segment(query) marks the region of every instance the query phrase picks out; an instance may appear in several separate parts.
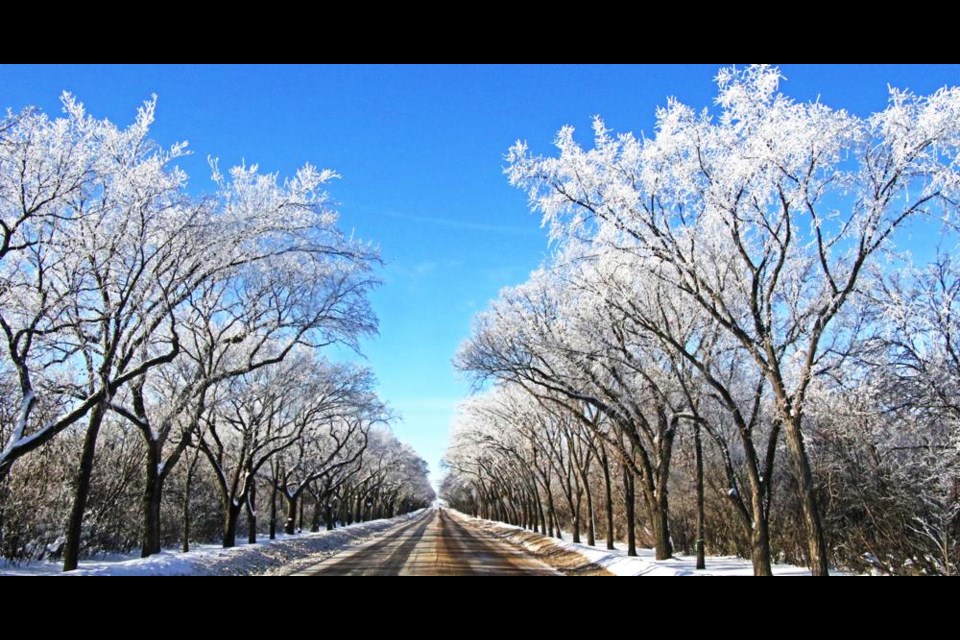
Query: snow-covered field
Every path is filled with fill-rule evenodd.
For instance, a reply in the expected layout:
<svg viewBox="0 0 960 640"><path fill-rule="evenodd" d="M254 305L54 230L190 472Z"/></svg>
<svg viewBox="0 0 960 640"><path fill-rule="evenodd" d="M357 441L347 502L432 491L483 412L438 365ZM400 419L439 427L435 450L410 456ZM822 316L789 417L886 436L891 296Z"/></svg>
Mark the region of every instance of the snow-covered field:
<svg viewBox="0 0 960 640"><path fill-rule="evenodd" d="M206 575L283 575L303 562L313 564L353 543L381 533L418 516L420 511L397 518L361 523L335 530L291 536L281 536L272 541L266 539L255 545L241 545L228 550L214 545L203 545L188 553L169 551L145 559L136 558L82 561L78 571L62 575L60 563L38 562L18 566L0 563L0 575L133 576L155 575L160 576Z"/></svg>
<svg viewBox="0 0 960 640"><path fill-rule="evenodd" d="M543 555L545 547L557 547L580 555L591 564L604 569L617 576L753 576L751 561L736 557L722 557L710 556L706 558L706 569L701 571L695 570L696 560L693 556L676 555L672 560L656 561L653 549L638 549L636 557L627 556L624 544L617 543L614 551L605 550L606 542L598 539L596 547L570 542L570 535L565 533L563 541L535 534L518 527L490 521L483 521L486 529L499 531L505 540L518 544L539 555ZM809 569L790 565L774 564L773 573L779 576L810 576Z"/></svg>

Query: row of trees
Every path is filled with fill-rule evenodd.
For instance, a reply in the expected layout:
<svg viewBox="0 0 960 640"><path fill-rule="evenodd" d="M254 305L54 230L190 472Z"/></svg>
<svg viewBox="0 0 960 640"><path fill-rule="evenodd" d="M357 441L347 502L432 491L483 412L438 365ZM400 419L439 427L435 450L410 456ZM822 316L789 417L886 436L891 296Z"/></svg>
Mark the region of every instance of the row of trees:
<svg viewBox="0 0 960 640"><path fill-rule="evenodd" d="M960 425L957 404L960 269L951 258L960 185L960 89L944 89L925 97L892 90L888 108L865 119L815 103L798 103L779 93L779 70L763 66L720 71L716 112L695 110L674 100L658 111L655 136L612 135L597 118L593 148L581 148L569 126L558 133L556 157L535 156L520 142L509 153L510 182L525 189L551 231L556 254L523 285L506 290L479 318L457 361L486 391L463 407L449 455L445 497L459 507L553 532L586 525L591 540L597 517L609 538L622 526L633 548L636 523L661 560L683 548L738 553L751 556L755 575L769 575L772 557L807 563L816 575L827 575L831 561L892 571L956 572L960 561ZM941 252L917 243L914 268L903 251L913 238L942 233Z"/></svg>
<svg viewBox="0 0 960 640"><path fill-rule="evenodd" d="M0 124L0 339L0 547L9 558L63 553L65 570L74 569L85 548L129 546L130 530L138 530L144 557L157 552L172 533L164 498L174 493L182 503L182 535L188 542L190 518L209 519L210 498L192 500L194 477L207 477L217 497L225 547L234 544L239 515L246 508L255 538L258 483L286 498L288 527L305 491L314 495L316 505L359 499L365 508L349 511L354 518L395 511L429 499L423 481L406 494L381 467L385 459L404 459L403 467L425 472L412 454L386 435L378 435L378 453L365 458L375 431L390 415L374 394L371 373L361 368L330 363L321 356L322 348L337 343L356 349L360 338L376 332L376 320L367 302L379 257L374 248L340 234L324 188L337 174L307 165L286 181L251 166L237 166L224 175L212 161L215 194L192 196L178 162L187 152L185 143L163 148L149 138L156 100L147 101L127 129L92 117L69 95L63 95L64 116L53 119L35 109L9 115ZM116 545L89 537L102 520L128 520L133 499L139 525L123 524ZM210 468L198 472L201 458Z"/></svg>
<svg viewBox="0 0 960 640"><path fill-rule="evenodd" d="M226 541L225 531L229 532L229 545L241 539L253 543L259 538L309 531L397 515L426 506L433 500L424 462L381 425L358 425L339 454L333 455L350 431L349 423L312 425L312 440L302 438L268 460L251 480L234 483L238 461L251 453L258 461L263 453L243 451L241 442L232 440L223 453L227 467L212 464L200 448L190 446L165 483L160 515L160 541L163 548L179 547L188 552L194 542ZM77 454L82 445L82 434L70 430L18 463L5 485L3 554L14 561L61 558L64 551L64 522L74 499ZM143 440L123 421L109 415L100 433L80 544L85 555L124 552L142 547L142 500L145 488Z"/></svg>

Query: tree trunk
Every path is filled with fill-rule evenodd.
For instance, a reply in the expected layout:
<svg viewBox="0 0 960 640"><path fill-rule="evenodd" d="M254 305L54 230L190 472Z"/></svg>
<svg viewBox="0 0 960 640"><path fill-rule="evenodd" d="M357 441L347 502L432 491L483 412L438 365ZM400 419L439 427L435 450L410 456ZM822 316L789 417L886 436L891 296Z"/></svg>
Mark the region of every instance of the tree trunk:
<svg viewBox="0 0 960 640"><path fill-rule="evenodd" d="M81 542L83 518L89 494L97 441L99 432L106 412L106 403L100 403L93 408L90 415L83 445L79 467L75 483L75 490L74 499L67 527L63 569L65 572L75 570L78 566Z"/></svg>
<svg viewBox="0 0 960 640"><path fill-rule="evenodd" d="M815 483L806 450L801 429L801 416L795 416L785 422L788 441L797 473L798 491L802 508L808 543L808 562L813 576L829 576L829 563L828 552L817 500Z"/></svg>
<svg viewBox="0 0 960 640"><path fill-rule="evenodd" d="M277 525L277 508L278 490L276 485L274 483L271 495L270 515L269 526L269 539L272 540L276 539Z"/></svg>
<svg viewBox="0 0 960 640"><path fill-rule="evenodd" d="M655 556L657 560L667 560L671 558L673 553L672 543L670 539L669 526L669 518L667 510L660 499L655 504L651 505L649 511L655 539Z"/></svg>
<svg viewBox="0 0 960 640"><path fill-rule="evenodd" d="M242 504L237 504L232 500L228 500L225 509L225 518L222 548L231 548L236 546L236 535L239 517L242 509Z"/></svg>
<svg viewBox="0 0 960 640"><path fill-rule="evenodd" d="M248 544L257 544L257 526L258 528L256 505L256 479L251 482L246 502L248 523Z"/></svg>
<svg viewBox="0 0 960 640"><path fill-rule="evenodd" d="M354 515L353 520L356 522L363 522L363 505L364 497L362 494L358 494L355 501Z"/></svg>
<svg viewBox="0 0 960 640"><path fill-rule="evenodd" d="M580 543L580 508L581 496L577 495L576 501L574 502L573 489L570 477L568 474L567 483L564 493L571 514L572 522L572 541L575 543Z"/></svg>
<svg viewBox="0 0 960 640"><path fill-rule="evenodd" d="M291 496L285 495L287 510L284 530L287 535L293 535L296 531L296 520L298 504L298 495Z"/></svg>
<svg viewBox="0 0 960 640"><path fill-rule="evenodd" d="M562 535L558 523L556 512L554 497L549 482L545 483L548 505L549 527L549 537L555 537L558 539L562 539ZM556 536L555 533L555 524L556 526Z"/></svg>
<svg viewBox="0 0 960 640"><path fill-rule="evenodd" d="M335 526L334 521L334 514L332 504L328 501L325 506L325 518L326 530L330 531L334 530Z"/></svg>
<svg viewBox="0 0 960 640"><path fill-rule="evenodd" d="M320 523L322 516L322 501L320 497L316 495L314 502L313 514L312 514L310 531L313 533L319 532L320 528Z"/></svg>
<svg viewBox="0 0 960 640"><path fill-rule="evenodd" d="M187 554L190 550L191 519L190 516L190 480L188 475L187 485L184 491L183 500L182 525L183 530L182 543L182 551Z"/></svg>
<svg viewBox="0 0 960 640"><path fill-rule="evenodd" d="M625 511L627 530L628 556L637 556L636 543L635 493L634 486L634 480L629 470L624 466L623 472Z"/></svg>
<svg viewBox="0 0 960 640"><path fill-rule="evenodd" d="M769 518L763 488L758 480L759 476L751 476L750 489L750 515L744 510L744 516L749 516L749 521L744 517L743 522L750 539L751 549L751 558L755 576L772 576L771 557L769 542Z"/></svg>
<svg viewBox="0 0 960 640"><path fill-rule="evenodd" d="M536 505L539 518L540 528L540 533L543 535L547 535L547 530L546 519L543 506L542 500L538 490L535 490Z"/></svg>
<svg viewBox="0 0 960 640"><path fill-rule="evenodd" d="M522 517L515 504L512 496L508 496L505 501L507 516L507 522L515 526L522 526ZM390 517L392 517L391 513Z"/></svg>
<svg viewBox="0 0 960 640"><path fill-rule="evenodd" d="M8 541L6 534L6 529L7 507L10 494L10 490L7 477L0 473L0 558L5 557L14 557L14 549L7 547ZM13 547L16 546L16 536L14 536L13 544L9 546Z"/></svg>
<svg viewBox="0 0 960 640"><path fill-rule="evenodd" d="M191 520L190 513L190 496L192 488L192 483L196 467L199 460L200 450L198 449L195 454L188 467L185 482L183 496L183 543L182 547L184 553L189 552L190 548Z"/></svg>
<svg viewBox="0 0 960 640"><path fill-rule="evenodd" d="M701 431L700 423L695 421L694 428L695 461L696 475L696 492L697 510L695 551L696 549L696 569L705 570L705 511L704 478Z"/></svg>
<svg viewBox="0 0 960 640"><path fill-rule="evenodd" d="M609 550L615 550L614 518L613 515L613 501L612 488L609 465L609 461L605 452L601 447L601 456L600 456L603 472L605 495L606 533L606 548Z"/></svg>
<svg viewBox="0 0 960 640"><path fill-rule="evenodd" d="M8 487L5 476L0 475L0 557L6 555L10 555L6 547L5 526L6 512L6 508L8 497Z"/></svg>
<svg viewBox="0 0 960 640"><path fill-rule="evenodd" d="M585 478L584 481L585 486L584 487L587 503L587 544L590 546L596 546L595 535L595 518L592 492Z"/></svg>
<svg viewBox="0 0 960 640"><path fill-rule="evenodd" d="M767 518L763 517L755 517L754 520L751 535L751 559L755 576L773 576L772 571L770 555L769 536L769 531Z"/></svg>
<svg viewBox="0 0 960 640"><path fill-rule="evenodd" d="M161 446L156 440L151 440L146 443L145 480L142 502L142 511L143 525L141 556L145 558L161 552L161 510L162 482L160 468Z"/></svg>

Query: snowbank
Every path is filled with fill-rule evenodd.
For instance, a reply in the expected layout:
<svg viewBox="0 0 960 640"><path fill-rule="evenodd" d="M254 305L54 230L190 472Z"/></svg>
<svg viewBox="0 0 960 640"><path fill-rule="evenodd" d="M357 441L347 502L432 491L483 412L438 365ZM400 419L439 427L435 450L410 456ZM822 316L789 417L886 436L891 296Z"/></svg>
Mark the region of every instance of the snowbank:
<svg viewBox="0 0 960 640"><path fill-rule="evenodd" d="M79 570L61 576L142 576L146 575L169 576L203 575L284 575L301 561L316 563L355 542L374 536L417 517L420 511L397 518L361 523L331 531L279 537L273 541L265 540L255 545L242 545L228 550L212 545L201 546L187 554L170 550L145 559L95 560L81 562ZM0 564L0 575L58 575L62 566L51 562L40 562L19 566Z"/></svg>
<svg viewBox="0 0 960 640"><path fill-rule="evenodd" d="M485 529L506 540L524 547L537 555L543 555L545 547L549 546L578 554L589 564L603 569L616 576L753 576L751 561L732 556L707 556L705 570L695 570L696 560L693 556L676 555L672 560L656 561L654 551L650 549L638 549L636 557L627 556L624 545L617 543L615 550L605 550L605 541L598 539L598 548L535 534L521 528L501 523L469 518L477 522L482 522ZM773 564L773 574L780 576L810 576L809 570L791 565Z"/></svg>

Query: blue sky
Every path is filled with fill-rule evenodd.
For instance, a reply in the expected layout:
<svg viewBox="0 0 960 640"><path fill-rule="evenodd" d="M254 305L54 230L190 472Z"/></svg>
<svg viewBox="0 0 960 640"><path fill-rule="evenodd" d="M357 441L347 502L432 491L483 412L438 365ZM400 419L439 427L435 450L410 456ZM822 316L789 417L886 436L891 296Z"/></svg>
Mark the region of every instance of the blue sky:
<svg viewBox="0 0 960 640"><path fill-rule="evenodd" d="M418 449L436 472L455 404L470 391L451 366L452 356L469 331L471 317L504 286L518 284L539 264L548 248L537 218L528 212L525 195L510 188L502 174L504 153L517 138L527 139L535 150L548 151L555 131L568 122L588 134L591 116L600 113L614 130L650 131L655 108L672 95L695 106L709 106L714 94L713 77L720 65L669 67L623 66L520 66L150 67L0 66L0 106L18 109L31 104L55 112L61 90L74 92L95 116L130 123L138 104L155 92L160 97L154 136L164 144L187 139L195 155L184 164L197 191L209 188L206 156L220 157L222 168L244 160L287 175L307 161L344 175L332 188L344 228L379 245L387 264L373 301L380 320L380 336L364 345L364 353L379 378L381 395L404 416L395 433ZM864 114L884 107L888 84L926 93L946 84L960 84L960 66L847 66L807 67L783 66L786 93Z"/></svg>

